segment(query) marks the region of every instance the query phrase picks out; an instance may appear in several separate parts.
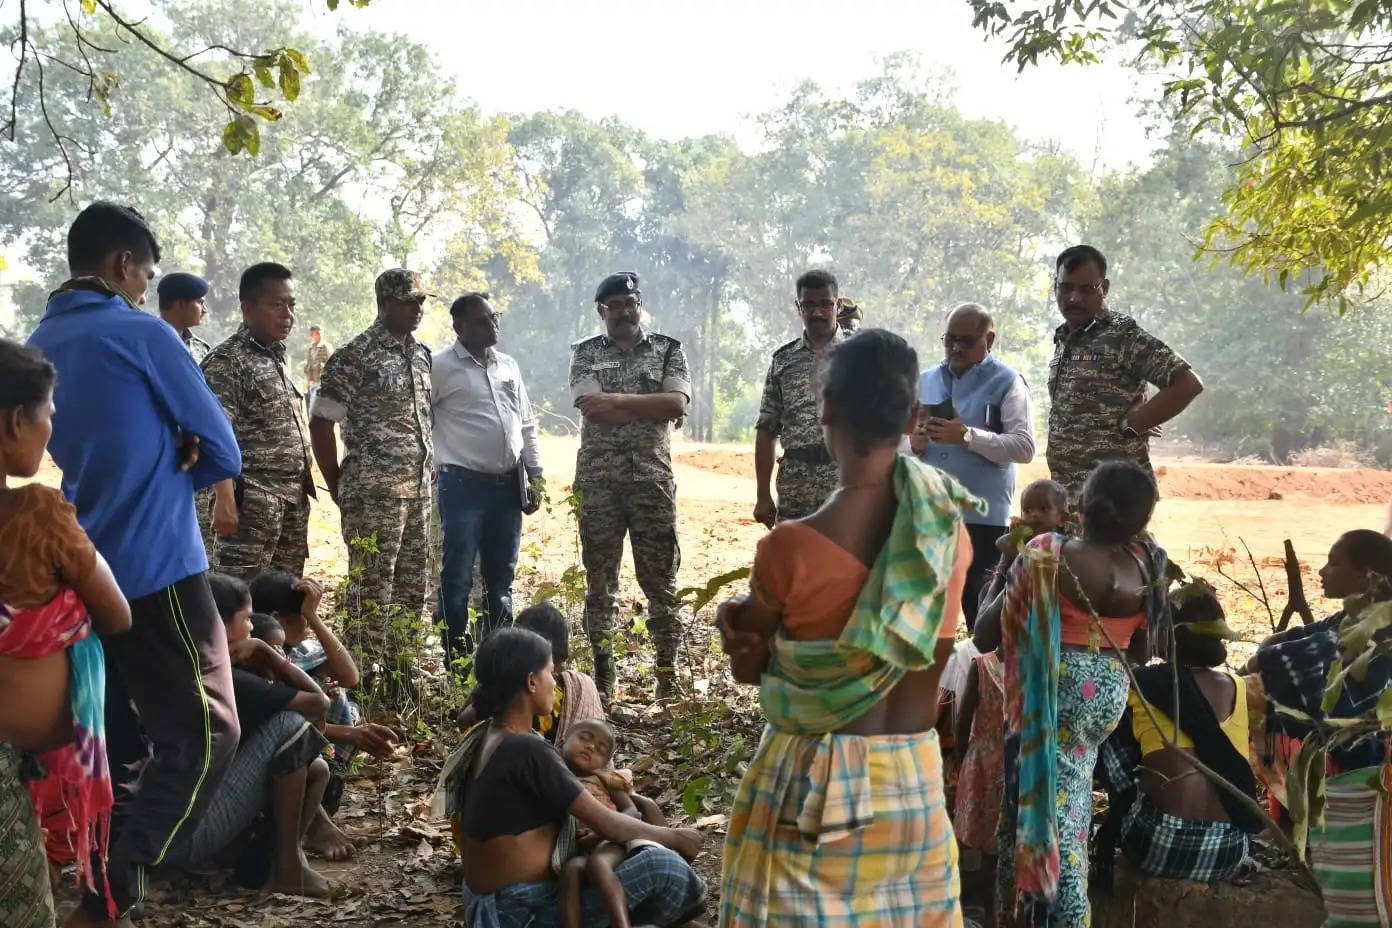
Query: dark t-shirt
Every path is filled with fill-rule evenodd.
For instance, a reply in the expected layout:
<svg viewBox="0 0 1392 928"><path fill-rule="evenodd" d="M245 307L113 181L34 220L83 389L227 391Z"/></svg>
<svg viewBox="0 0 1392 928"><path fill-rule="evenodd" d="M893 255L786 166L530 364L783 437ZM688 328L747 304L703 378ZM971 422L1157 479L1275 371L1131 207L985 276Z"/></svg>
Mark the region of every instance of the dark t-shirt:
<svg viewBox="0 0 1392 928"><path fill-rule="evenodd" d="M299 691L293 687L277 681L270 681L254 673L235 666L231 670L237 714L244 739L278 712L284 709L295 697Z"/></svg>
<svg viewBox="0 0 1392 928"><path fill-rule="evenodd" d="M472 777L467 785L462 820L462 833L477 840L485 840L502 835L516 835L547 824L559 824L583 788L554 747L537 735L511 733L504 736L480 773Z"/></svg>

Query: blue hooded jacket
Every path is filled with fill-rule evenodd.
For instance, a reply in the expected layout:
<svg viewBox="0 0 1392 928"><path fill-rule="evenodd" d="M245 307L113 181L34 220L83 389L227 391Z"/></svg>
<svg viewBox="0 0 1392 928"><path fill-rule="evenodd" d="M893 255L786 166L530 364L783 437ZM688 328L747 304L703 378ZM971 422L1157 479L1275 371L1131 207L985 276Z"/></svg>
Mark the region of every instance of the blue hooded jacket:
<svg viewBox="0 0 1392 928"><path fill-rule="evenodd" d="M95 279L82 278L51 295L44 316L28 343L41 350L57 369L52 437L47 449L63 473L62 490L76 508L79 521L110 566L125 597L133 601L209 568L195 513L194 491L240 474L241 456L228 418L173 328L159 318L145 313ZM200 436L201 457L189 472L180 471L178 443L181 433Z"/></svg>

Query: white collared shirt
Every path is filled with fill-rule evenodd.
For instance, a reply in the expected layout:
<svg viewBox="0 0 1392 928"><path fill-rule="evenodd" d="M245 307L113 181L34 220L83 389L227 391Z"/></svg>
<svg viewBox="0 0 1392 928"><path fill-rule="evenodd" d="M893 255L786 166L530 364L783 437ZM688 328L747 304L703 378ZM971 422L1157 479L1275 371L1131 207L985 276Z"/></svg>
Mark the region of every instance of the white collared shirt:
<svg viewBox="0 0 1392 928"><path fill-rule="evenodd" d="M486 351L486 363L480 363L456 340L451 346L433 355L431 374L431 397L436 464L451 465L491 474L505 474L523 460L529 477L540 476L542 469L537 440L536 423L518 365L511 356L491 348Z"/></svg>

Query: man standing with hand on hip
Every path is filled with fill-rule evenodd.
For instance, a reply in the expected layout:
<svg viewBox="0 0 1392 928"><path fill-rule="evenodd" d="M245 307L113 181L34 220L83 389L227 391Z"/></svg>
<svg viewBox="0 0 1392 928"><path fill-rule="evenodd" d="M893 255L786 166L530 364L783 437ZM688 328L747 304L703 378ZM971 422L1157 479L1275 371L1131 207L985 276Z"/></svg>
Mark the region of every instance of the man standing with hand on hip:
<svg viewBox="0 0 1392 928"><path fill-rule="evenodd" d="M477 559L486 593L480 638L512 621L511 591L519 549L523 513L536 511L543 487L536 423L518 365L512 357L497 350L499 317L485 292L469 292L454 300L450 311L457 342L432 356L431 393L439 509L443 532L443 552L440 583L445 631L442 637L447 662L470 651L468 606Z"/></svg>
<svg viewBox="0 0 1392 928"><path fill-rule="evenodd" d="M909 440L913 451L923 460L955 478L989 505L985 515L965 511L964 520L974 549L962 595L963 610L969 631L975 624L980 593L991 568L1000 559L995 543L1009 526L1017 465L1031 462L1035 452L1030 391L1022 376L991 354L996 335L992 317L980 304L964 303L950 313L942 339L946 359L920 375L920 422Z"/></svg>

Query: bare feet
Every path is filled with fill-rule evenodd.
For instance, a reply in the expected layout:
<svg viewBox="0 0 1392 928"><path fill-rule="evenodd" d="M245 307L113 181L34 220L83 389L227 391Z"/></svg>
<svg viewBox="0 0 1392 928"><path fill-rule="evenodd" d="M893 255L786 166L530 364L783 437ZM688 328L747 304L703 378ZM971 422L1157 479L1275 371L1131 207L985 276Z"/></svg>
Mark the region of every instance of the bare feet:
<svg viewBox="0 0 1392 928"><path fill-rule="evenodd" d="M79 904L64 922L65 928L134 928L133 922L128 918L124 918L113 920L94 917L88 912L83 905Z"/></svg>
<svg viewBox="0 0 1392 928"><path fill-rule="evenodd" d="M293 873L281 873L278 868L273 868L270 879L264 888L266 891L311 897L327 897L330 893L330 885L326 879L311 867L302 854L298 866Z"/></svg>
<svg viewBox="0 0 1392 928"><path fill-rule="evenodd" d="M317 811L306 833L303 844L305 850L329 861L344 861L354 856L356 849L354 842L335 824L321 806Z"/></svg>

